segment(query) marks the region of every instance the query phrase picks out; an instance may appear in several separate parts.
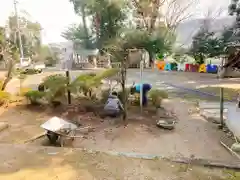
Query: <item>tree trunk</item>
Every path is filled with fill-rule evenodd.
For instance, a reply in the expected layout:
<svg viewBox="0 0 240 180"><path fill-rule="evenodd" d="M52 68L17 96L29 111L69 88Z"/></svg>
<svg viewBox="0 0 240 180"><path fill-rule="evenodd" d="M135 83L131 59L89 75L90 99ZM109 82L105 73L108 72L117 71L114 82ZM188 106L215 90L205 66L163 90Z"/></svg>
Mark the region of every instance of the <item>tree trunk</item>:
<svg viewBox="0 0 240 180"><path fill-rule="evenodd" d="M103 29L104 24L102 24L101 17L101 16L100 14L96 12L94 19L95 18L94 24L95 22L96 34L97 48L100 49L101 49L101 34L100 30Z"/></svg>
<svg viewBox="0 0 240 180"><path fill-rule="evenodd" d="M122 95L124 112L123 113L123 121L126 121L127 119L127 103L128 97L127 97L128 95L126 91L126 84L127 68L127 56L124 56L124 60L121 61L121 79L122 79L121 81Z"/></svg>
<svg viewBox="0 0 240 180"><path fill-rule="evenodd" d="M85 6L81 6L82 20L84 31L86 36L89 37L87 25L86 20Z"/></svg>
<svg viewBox="0 0 240 180"><path fill-rule="evenodd" d="M6 77L6 79L5 79L1 88L1 91L4 91L7 85L12 78L13 64L12 60L7 61L9 62L8 67L8 71Z"/></svg>
<svg viewBox="0 0 240 180"><path fill-rule="evenodd" d="M154 54L153 53L148 51L149 55L149 63L150 67L153 67L154 63Z"/></svg>

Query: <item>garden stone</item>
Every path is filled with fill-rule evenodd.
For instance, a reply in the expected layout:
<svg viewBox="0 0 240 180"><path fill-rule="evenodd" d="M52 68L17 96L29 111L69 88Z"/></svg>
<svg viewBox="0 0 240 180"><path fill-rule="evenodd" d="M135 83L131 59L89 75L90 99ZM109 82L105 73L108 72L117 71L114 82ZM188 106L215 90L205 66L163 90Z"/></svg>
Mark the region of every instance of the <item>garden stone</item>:
<svg viewBox="0 0 240 180"><path fill-rule="evenodd" d="M161 120L161 119L157 121L157 125L160 129L161 128L169 130L173 130L175 127L175 121L171 120Z"/></svg>
<svg viewBox="0 0 240 180"><path fill-rule="evenodd" d="M234 143L231 147L232 150L236 152L240 152L240 143Z"/></svg>

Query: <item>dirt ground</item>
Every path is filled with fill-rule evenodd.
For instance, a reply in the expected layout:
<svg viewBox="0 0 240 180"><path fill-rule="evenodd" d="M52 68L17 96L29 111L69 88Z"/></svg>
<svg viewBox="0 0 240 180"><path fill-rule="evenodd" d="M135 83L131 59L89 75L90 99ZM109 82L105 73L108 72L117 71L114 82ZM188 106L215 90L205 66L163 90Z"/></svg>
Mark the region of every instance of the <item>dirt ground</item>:
<svg viewBox="0 0 240 180"><path fill-rule="evenodd" d="M83 115L79 114L76 116L66 116L66 112L62 110L54 111L39 107L30 108L30 109L23 106L9 107L7 111L2 111L0 121L2 122L6 122L11 126L6 130L0 132L0 143L13 143L22 144L27 140L45 131L39 126L53 116L68 117L67 119L78 120L83 125L95 128L94 130L80 133L78 135L84 138L76 138L73 144L73 147L77 147L103 151L133 152L145 154L161 155L168 157L190 157L227 161L235 161L236 159L232 156L220 145L219 140L225 134L220 131L216 127L199 116L195 115L196 116L189 115L188 110L192 105L186 102L182 102L179 100L168 100L163 103L163 105L168 111L175 112L178 118L175 130L171 131L163 130L156 127L156 123L157 117L150 114L145 114L144 120L141 116L133 118L130 113L129 121L127 126L123 126L121 122L115 122L111 119L101 119L97 117L93 117L93 113L87 113ZM35 145L43 145L46 141L46 139L41 139L31 143Z"/></svg>
<svg viewBox="0 0 240 180"><path fill-rule="evenodd" d="M220 145L219 140L224 134L213 125L197 115L190 115L187 110L195 105L178 99L174 99L163 102L163 107L170 111L174 111L178 118L175 131L171 131L163 130L156 127L157 116L154 115L146 110L143 118L139 115L130 116L127 126L123 126L119 120L103 119L93 117L93 113L77 114L66 113L64 109L52 110L42 107L28 107L20 105L11 105L7 108L0 108L0 122L5 122L9 124L9 128L0 132L0 179L13 180L35 180L44 179L48 180L52 179L61 180L83 180L104 179L108 180L125 179L133 180L154 179L169 180L167 179L186 180L220 180L229 179L226 175L225 171L175 164L160 160L143 160L112 156L102 153L89 153L74 149L57 148L42 146L46 140L40 139L28 145L24 145L25 141L44 132L40 127L41 124L53 116L63 117L72 120L77 121L86 126L96 127L93 131L80 133L84 138L77 138L74 142L73 147L76 147L104 151L133 152L145 154L160 155L169 157L191 157L224 161L236 161L236 159Z"/></svg>
<svg viewBox="0 0 240 180"><path fill-rule="evenodd" d="M129 123L127 127L119 126L112 126L89 133L85 139L77 139L74 144L74 147L83 147L93 149L126 152L136 152L146 154L155 154L174 157L179 156L218 160L227 161L236 160L220 145L219 140L225 134L218 130L216 126L206 121L201 116L193 116L188 114L188 110L191 106L187 103L176 100L172 100L164 103L164 107L172 111L173 107L178 118L178 122L174 131L168 131L160 129L155 126L155 120L150 124L143 124L144 120L139 120L139 123Z"/></svg>
<svg viewBox="0 0 240 180"><path fill-rule="evenodd" d="M41 109L40 107L34 108L28 108L27 110L26 106L16 105L18 106L12 105L11 107L11 105L7 108L0 108L0 122L4 122L8 124L9 128L6 129L1 132L0 133L0 143L23 143L30 138L44 132L44 130L40 128L40 125L47 120L52 116L50 112L45 111L45 109Z"/></svg>
<svg viewBox="0 0 240 180"><path fill-rule="evenodd" d="M210 169L188 165L182 165L160 160L150 160L134 159L122 157L112 156L102 153L90 153L75 149L49 148L19 145L0 145L1 152L0 161L0 179L9 180L37 180L41 179L48 180L125 180L168 180L172 179L177 180L191 180L195 179L204 180L222 180L229 179L230 176L227 171L222 171L218 169Z"/></svg>

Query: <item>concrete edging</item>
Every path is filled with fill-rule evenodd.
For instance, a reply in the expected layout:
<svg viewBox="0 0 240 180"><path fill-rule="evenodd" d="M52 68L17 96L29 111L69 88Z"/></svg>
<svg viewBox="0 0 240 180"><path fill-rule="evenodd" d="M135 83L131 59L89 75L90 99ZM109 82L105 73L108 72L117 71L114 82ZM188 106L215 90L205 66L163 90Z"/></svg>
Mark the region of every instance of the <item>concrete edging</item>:
<svg viewBox="0 0 240 180"><path fill-rule="evenodd" d="M164 160L169 161L175 163L188 164L192 165L208 167L217 168L222 168L236 170L240 170L240 161L234 162L228 162L212 160L200 158L180 157L170 157L159 155L145 154L130 152L125 152L107 151L103 151L90 149L82 148L72 148L64 147L62 148L58 147L42 146L30 145L22 144L24 145L10 144L0 144L0 147L4 145L5 146L10 146L9 148L17 147L18 148L27 148L25 147L32 148L38 148L39 150L43 149L47 151L47 150L51 150L54 149L54 150L71 149L75 151L85 151L85 152L94 154L99 153L104 153L108 155L115 156L131 158L134 158L148 160ZM53 153L56 154L58 153Z"/></svg>

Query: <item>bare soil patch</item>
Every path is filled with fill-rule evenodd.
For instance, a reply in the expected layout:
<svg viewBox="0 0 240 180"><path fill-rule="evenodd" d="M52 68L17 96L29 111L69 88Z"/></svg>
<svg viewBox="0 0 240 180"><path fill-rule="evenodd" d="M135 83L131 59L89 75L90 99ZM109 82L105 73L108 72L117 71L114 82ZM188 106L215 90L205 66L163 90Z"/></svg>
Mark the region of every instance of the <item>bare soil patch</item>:
<svg viewBox="0 0 240 180"><path fill-rule="evenodd" d="M95 103L94 106L87 105L87 102L82 102L74 106L60 107L53 109L39 106L33 107L29 107L25 105L14 105L10 106L6 109L2 108L0 121L6 122L11 126L0 133L0 143L15 143L22 144L27 140L45 131L39 126L53 116L58 116L83 126L91 126L93 130L82 132L76 135L82 136L82 138L76 138L73 144L73 147L92 149L104 151L133 152L145 154L161 155L169 157L190 157L226 161L233 161L237 160L228 153L219 143L220 139L224 134L214 125L206 121L200 116L189 114L188 109L192 107L191 104L177 100L170 100L163 103L162 115L168 112L174 112L178 118L175 130L171 131L160 129L156 126L156 122L159 118L156 114L156 109L149 107L144 110L142 116L138 107L132 107L129 113L129 118L126 125L120 118L114 119L107 118L103 119L98 116L102 109L102 105ZM37 145L48 145L46 138L35 140L32 144Z"/></svg>
<svg viewBox="0 0 240 180"><path fill-rule="evenodd" d="M210 169L188 165L182 165L160 160L146 160L112 156L102 153L88 153L88 152L75 149L52 148L12 145L0 145L1 152L0 161L0 179L11 180L37 180L41 179L48 180L94 180L92 179L101 180L121 180L125 179L132 180L148 179L155 180L167 180L171 179L182 180L182 179L187 180L199 179L204 180L220 180L229 179L230 176L224 171L216 169Z"/></svg>
<svg viewBox="0 0 240 180"><path fill-rule="evenodd" d="M176 156L191 157L207 159L228 161L235 160L219 143L220 139L224 134L223 132L219 131L217 127L206 121L201 117L197 115L189 115L187 110L191 107L188 103L177 101L170 101L164 104L164 107L170 111L174 110L179 120L174 131L163 130L156 127L154 119L151 124L146 124L147 119L142 119L138 118L138 122L136 123L129 122L128 126L124 127L115 125L97 130L89 133L87 137L83 139L77 139L74 144L75 147L84 147L92 149L105 150L128 152L136 152L148 154L160 154L160 155L176 157Z"/></svg>

